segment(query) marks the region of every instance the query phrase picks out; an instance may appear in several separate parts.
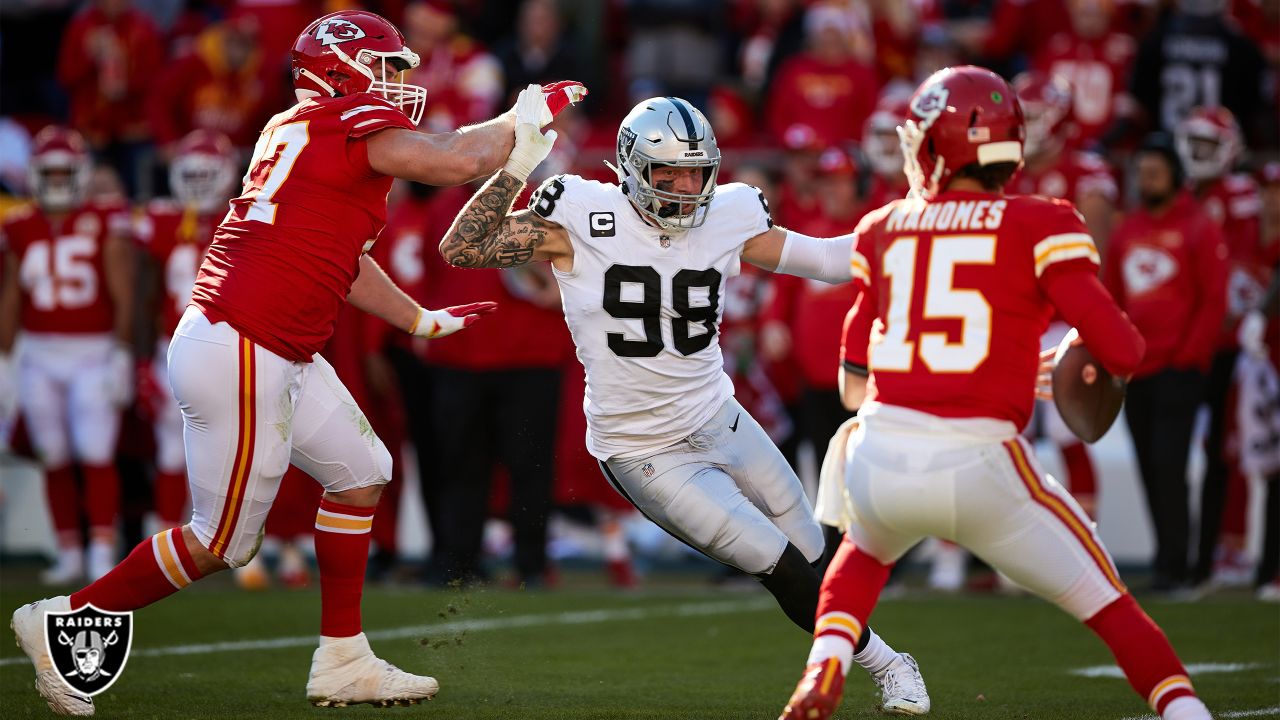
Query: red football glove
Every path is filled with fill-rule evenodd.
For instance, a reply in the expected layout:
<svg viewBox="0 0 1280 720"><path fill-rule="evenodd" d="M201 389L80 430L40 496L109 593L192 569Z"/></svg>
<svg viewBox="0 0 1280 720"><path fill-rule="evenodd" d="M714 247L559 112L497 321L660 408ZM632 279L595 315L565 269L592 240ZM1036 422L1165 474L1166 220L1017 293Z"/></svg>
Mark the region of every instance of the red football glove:
<svg viewBox="0 0 1280 720"><path fill-rule="evenodd" d="M431 338L442 337L472 325L484 315L494 312L498 307L496 302L479 302L465 305L448 307L438 310L422 309L416 322L410 330L411 334L422 337Z"/></svg>
<svg viewBox="0 0 1280 720"><path fill-rule="evenodd" d="M565 80L543 85L542 90L550 116L542 115L542 126L548 124L568 106L581 102L588 94L588 90L582 83L577 81Z"/></svg>

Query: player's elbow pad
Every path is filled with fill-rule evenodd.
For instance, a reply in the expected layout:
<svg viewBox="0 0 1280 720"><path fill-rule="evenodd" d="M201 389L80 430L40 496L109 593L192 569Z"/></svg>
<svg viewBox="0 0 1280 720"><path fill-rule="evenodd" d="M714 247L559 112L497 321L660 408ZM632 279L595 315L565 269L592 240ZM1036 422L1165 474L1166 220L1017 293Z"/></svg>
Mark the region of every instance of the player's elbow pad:
<svg viewBox="0 0 1280 720"><path fill-rule="evenodd" d="M850 256L854 235L850 234L831 238L816 238L788 230L776 271L778 272L836 284L847 282L851 279Z"/></svg>
<svg viewBox="0 0 1280 720"><path fill-rule="evenodd" d="M1063 273L1046 287L1050 299L1066 321L1077 329L1087 348L1110 373L1119 377L1127 377L1137 369L1145 354L1145 340L1128 318L1116 305L1110 294L1092 273Z"/></svg>

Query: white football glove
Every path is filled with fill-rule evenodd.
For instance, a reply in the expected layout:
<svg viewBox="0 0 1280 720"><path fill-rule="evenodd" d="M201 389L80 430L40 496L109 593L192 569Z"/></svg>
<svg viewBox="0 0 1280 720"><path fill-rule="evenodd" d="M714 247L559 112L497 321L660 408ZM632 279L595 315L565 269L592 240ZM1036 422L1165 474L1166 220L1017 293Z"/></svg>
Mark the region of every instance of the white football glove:
<svg viewBox="0 0 1280 720"><path fill-rule="evenodd" d="M419 314L409 332L413 335L425 338L437 338L449 335L470 326L484 315L495 311L498 306L492 302L480 302L465 305L449 307L439 310L419 309Z"/></svg>
<svg viewBox="0 0 1280 720"><path fill-rule="evenodd" d="M544 135L540 129L544 112L548 113L546 99L540 85L530 84L518 96L515 107L516 126L515 131L515 144L505 166L504 170L523 182L549 153L557 136L556 131L549 131Z"/></svg>
<svg viewBox="0 0 1280 720"><path fill-rule="evenodd" d="M135 368L132 355L127 347L121 343L117 343L112 347L107 362L107 376L108 385L106 389L107 394L112 403L118 407L124 408L133 400L134 392Z"/></svg>

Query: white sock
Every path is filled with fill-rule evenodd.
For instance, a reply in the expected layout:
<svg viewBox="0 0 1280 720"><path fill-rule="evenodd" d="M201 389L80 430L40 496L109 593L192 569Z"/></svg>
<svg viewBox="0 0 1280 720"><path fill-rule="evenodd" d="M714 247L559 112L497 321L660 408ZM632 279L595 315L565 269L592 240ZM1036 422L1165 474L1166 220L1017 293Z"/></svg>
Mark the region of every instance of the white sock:
<svg viewBox="0 0 1280 720"><path fill-rule="evenodd" d="M877 635L869 627L864 630L868 635L868 640L864 649L852 657L853 661L868 672L873 674L881 671L899 657L897 652L891 648Z"/></svg>
<svg viewBox="0 0 1280 720"><path fill-rule="evenodd" d="M815 639L805 666L823 662L831 657L837 657L841 664L842 676L849 672L854 646L846 637L830 634L820 636Z"/></svg>
<svg viewBox="0 0 1280 720"><path fill-rule="evenodd" d="M1169 702L1161 716L1163 720L1211 720L1212 717L1204 703L1197 697L1191 696L1181 696Z"/></svg>

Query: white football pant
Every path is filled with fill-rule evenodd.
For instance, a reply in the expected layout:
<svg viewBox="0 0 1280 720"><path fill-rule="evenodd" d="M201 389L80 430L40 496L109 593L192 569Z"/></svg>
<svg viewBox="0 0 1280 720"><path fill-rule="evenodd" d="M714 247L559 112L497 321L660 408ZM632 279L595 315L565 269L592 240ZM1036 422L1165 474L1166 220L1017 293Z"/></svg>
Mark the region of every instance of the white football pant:
<svg viewBox="0 0 1280 720"><path fill-rule="evenodd" d="M798 477L763 429L737 401L730 397L715 416L687 438L669 447L628 457L615 457L601 464L610 483L645 516L678 539L718 561L752 574L770 573L790 541L813 563L823 552L823 536Z"/></svg>
<svg viewBox="0 0 1280 720"><path fill-rule="evenodd" d="M183 442L183 416L177 400L173 395L168 378L167 356L170 340L166 337L157 338L155 357L150 365L154 379L164 395L156 414L153 427L156 446L156 466L162 472L176 474L183 472L185 467L185 454Z"/></svg>
<svg viewBox="0 0 1280 720"><path fill-rule="evenodd" d="M923 537L934 536L960 544L1023 587L1056 604L1080 620L1086 620L1126 591L1112 560L1098 538L1093 523L1074 500L1052 477L1043 473L1026 441L1019 437L1012 423L991 419L947 419L900 407L871 403L859 411L860 425L848 442L846 459L847 511L852 520L848 533L858 547L881 562L896 561Z"/></svg>
<svg viewBox="0 0 1280 720"><path fill-rule="evenodd" d="M115 342L111 334L89 334L25 333L18 361L19 402L32 444L44 465L51 468L63 467L74 461L96 466L108 465L114 460L121 419L120 410L113 401L111 388L114 381L110 361Z"/></svg>
<svg viewBox="0 0 1280 720"><path fill-rule="evenodd" d="M248 340L225 322L211 324L196 307L188 307L171 341L168 354L168 377L183 416L187 472L193 508L192 531L206 548L233 567L245 565L257 551L266 517L289 463L295 465L321 483L328 492L339 492L389 482L392 457L328 362L317 354L311 363L291 362Z"/></svg>

